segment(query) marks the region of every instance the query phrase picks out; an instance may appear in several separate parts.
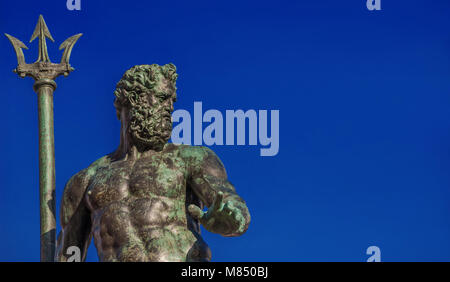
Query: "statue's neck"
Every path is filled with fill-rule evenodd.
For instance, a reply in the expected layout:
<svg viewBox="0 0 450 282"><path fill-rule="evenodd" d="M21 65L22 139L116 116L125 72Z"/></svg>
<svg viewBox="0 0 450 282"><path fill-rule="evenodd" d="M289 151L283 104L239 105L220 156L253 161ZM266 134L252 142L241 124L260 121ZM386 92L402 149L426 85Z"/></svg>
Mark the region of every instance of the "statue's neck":
<svg viewBox="0 0 450 282"><path fill-rule="evenodd" d="M155 151L153 148L149 147L138 146L138 145L134 143L131 136L128 132L126 125L122 122L121 128L120 141L119 147L117 149L113 154L113 158L117 160L122 159L137 159L146 154L150 151L150 153Z"/></svg>

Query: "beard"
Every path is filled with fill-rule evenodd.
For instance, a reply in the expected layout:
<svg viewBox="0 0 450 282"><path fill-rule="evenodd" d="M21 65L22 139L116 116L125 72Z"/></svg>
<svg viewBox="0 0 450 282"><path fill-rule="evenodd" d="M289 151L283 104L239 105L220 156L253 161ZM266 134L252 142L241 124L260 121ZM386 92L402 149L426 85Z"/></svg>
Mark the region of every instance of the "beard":
<svg viewBox="0 0 450 282"><path fill-rule="evenodd" d="M172 129L172 122L170 112L171 111L163 107L155 108L153 107L139 106L130 108L130 121L128 131L131 135L132 139L138 150L144 150L151 149L159 151L163 149L164 146L170 138Z"/></svg>

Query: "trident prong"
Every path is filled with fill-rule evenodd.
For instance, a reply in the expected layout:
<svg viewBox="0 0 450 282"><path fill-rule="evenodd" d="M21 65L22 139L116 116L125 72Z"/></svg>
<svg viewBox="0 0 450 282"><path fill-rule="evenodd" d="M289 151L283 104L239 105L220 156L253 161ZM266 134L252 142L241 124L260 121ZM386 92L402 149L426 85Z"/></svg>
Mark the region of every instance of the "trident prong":
<svg viewBox="0 0 450 282"><path fill-rule="evenodd" d="M60 50L64 49L63 55L59 64L52 63L49 58L46 41L47 38L54 42L54 40L48 28L42 15L40 15L37 24L31 37L30 42L34 41L37 38L39 38L39 53L37 61L32 64L26 64L22 49L28 49L24 43L18 39L8 34L5 34L13 46L17 56L18 65L14 71L16 73L22 78L28 76L32 77L37 81L44 79L48 79L52 80L61 75L68 76L70 72L75 69L70 66L69 62L72 50L76 42L82 35L81 33L70 37L61 44Z"/></svg>
<svg viewBox="0 0 450 282"><path fill-rule="evenodd" d="M28 76L34 78L35 82L33 88L37 94L38 100L39 136L39 177L40 205L41 249L41 261L53 261L55 254L56 225L55 212L55 201L54 197L55 187L55 168L54 145L53 93L56 88L55 78L61 75L67 76L74 69L70 66L69 61L72 49L81 34L74 35L62 43L60 49L65 49L60 64L51 63L47 50L46 37L54 42L42 15L41 14L30 41L30 42L39 37L39 53L37 61L32 64L26 64L22 49L28 49L26 45L18 39L8 34L5 34L13 46L17 56L18 65L14 71L22 78Z"/></svg>
<svg viewBox="0 0 450 282"><path fill-rule="evenodd" d="M80 33L73 36L72 36L67 39L60 45L59 50L65 49L64 50L61 60L61 64L65 63L68 64L69 64L69 62L72 50L77 40L84 34Z"/></svg>
<svg viewBox="0 0 450 282"><path fill-rule="evenodd" d="M9 40L13 46L14 49L17 56L18 64L25 64L25 58L22 49L28 49L28 47L22 42L18 39L10 35L5 33L5 35Z"/></svg>
<svg viewBox="0 0 450 282"><path fill-rule="evenodd" d="M30 43L39 36L39 54L38 58L36 62L50 62L47 49L46 38L49 38L53 43L55 39L53 39L42 15L41 16L40 14L39 19L34 31L30 40Z"/></svg>

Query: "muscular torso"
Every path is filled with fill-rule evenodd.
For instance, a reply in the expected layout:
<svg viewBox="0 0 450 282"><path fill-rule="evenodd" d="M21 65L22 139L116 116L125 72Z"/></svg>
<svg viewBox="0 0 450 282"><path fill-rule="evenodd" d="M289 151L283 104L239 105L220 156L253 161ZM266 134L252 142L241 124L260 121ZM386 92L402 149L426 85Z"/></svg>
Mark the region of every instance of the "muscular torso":
<svg viewBox="0 0 450 282"><path fill-rule="evenodd" d="M208 247L201 238L199 234L199 225L187 212L187 206L192 203L199 204L199 200L190 189L187 184L187 170L185 161L178 155L178 150L172 145L169 149L165 148L162 152L149 152L137 158L130 158L114 161L109 161L107 165L98 167L89 182L84 198L87 207L90 212L92 225L92 232L100 261L201 261L210 259L210 252Z"/></svg>

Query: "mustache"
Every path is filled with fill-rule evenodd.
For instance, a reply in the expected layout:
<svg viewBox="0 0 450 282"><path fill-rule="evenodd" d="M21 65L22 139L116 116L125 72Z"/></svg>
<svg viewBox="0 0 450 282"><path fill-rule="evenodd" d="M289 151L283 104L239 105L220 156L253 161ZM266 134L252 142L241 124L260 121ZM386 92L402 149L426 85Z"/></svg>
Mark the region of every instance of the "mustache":
<svg viewBox="0 0 450 282"><path fill-rule="evenodd" d="M132 107L130 110L131 118L138 118L144 120L151 119L172 118L172 113L171 109L165 108L157 108L146 106L141 106L139 107Z"/></svg>

